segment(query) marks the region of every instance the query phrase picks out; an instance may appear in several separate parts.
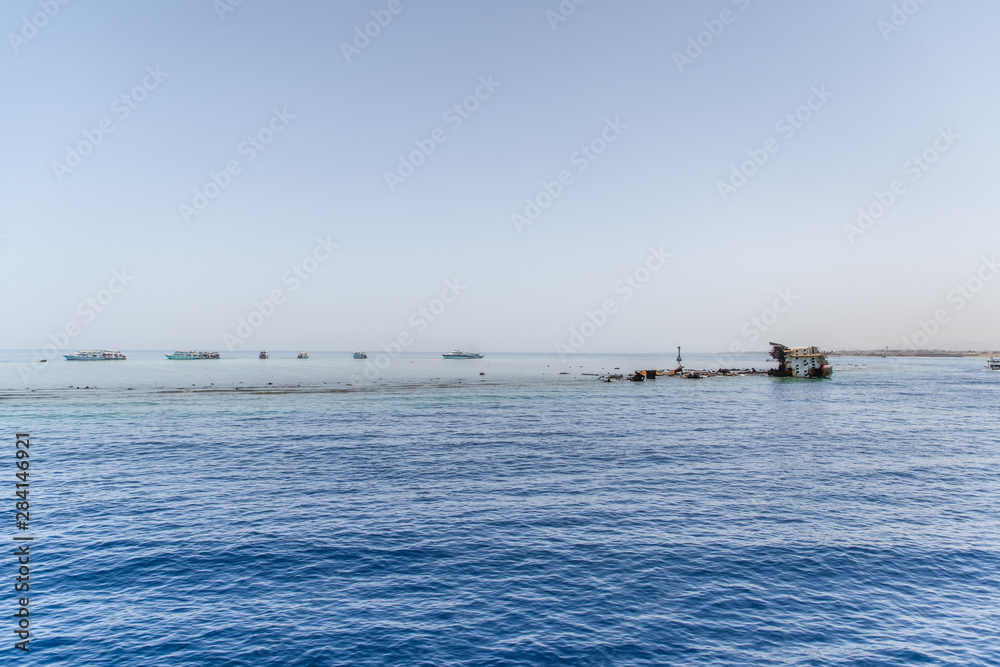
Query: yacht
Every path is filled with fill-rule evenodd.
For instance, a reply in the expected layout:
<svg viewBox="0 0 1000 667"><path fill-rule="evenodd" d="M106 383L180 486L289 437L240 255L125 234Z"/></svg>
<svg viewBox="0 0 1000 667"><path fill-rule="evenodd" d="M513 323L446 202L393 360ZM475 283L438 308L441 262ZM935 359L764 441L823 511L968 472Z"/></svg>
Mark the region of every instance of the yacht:
<svg viewBox="0 0 1000 667"><path fill-rule="evenodd" d="M266 350L261 350L259 354L259 359L268 359L269 357L269 352Z"/></svg>
<svg viewBox="0 0 1000 667"><path fill-rule="evenodd" d="M220 359L220 353L216 351L176 351L172 354L166 354L167 359L174 360L189 360L212 359Z"/></svg>
<svg viewBox="0 0 1000 667"><path fill-rule="evenodd" d="M483 358L483 355L478 353L473 353L463 352L459 350L455 350L450 353L443 354L442 356L447 359L479 359Z"/></svg>
<svg viewBox="0 0 1000 667"><path fill-rule="evenodd" d="M126 356L119 351L115 350L104 350L102 351L79 351L74 354L64 355L66 360L81 361L104 360L125 360Z"/></svg>
<svg viewBox="0 0 1000 667"><path fill-rule="evenodd" d="M986 370L991 370L1000 371L1000 360L992 355L987 361L986 366Z"/></svg>

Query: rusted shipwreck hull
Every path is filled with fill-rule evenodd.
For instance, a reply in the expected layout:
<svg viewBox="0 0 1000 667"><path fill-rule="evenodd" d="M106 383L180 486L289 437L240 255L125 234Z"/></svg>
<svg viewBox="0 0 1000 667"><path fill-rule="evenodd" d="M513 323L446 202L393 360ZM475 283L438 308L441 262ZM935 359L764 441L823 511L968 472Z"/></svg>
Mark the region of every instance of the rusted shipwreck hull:
<svg viewBox="0 0 1000 667"><path fill-rule="evenodd" d="M832 373L832 369L824 353L814 346L791 348L779 343L769 342L772 346L771 357L778 362L778 368L769 370L768 374L774 377L820 378L828 377Z"/></svg>

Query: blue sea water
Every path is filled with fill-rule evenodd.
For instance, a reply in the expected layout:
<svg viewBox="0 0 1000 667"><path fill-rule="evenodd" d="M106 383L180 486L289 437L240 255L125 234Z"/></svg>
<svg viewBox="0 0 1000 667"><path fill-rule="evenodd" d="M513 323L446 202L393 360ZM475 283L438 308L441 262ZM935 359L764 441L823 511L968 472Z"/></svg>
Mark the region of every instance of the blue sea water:
<svg viewBox="0 0 1000 667"><path fill-rule="evenodd" d="M832 379L812 381L752 377L605 383L583 373L669 366L669 360L641 357L491 355L477 362L410 356L358 381L358 365L334 355L295 359L168 362L131 352L129 362L51 362L25 376L15 355L0 365L0 435L11 454L15 431L31 432L32 632L30 656L15 652L12 616L1 630L6 664L105 665L1000 665L1000 452L997 434L1000 374L982 370L982 360L835 358ZM12 558L0 559L1 607L14 610ZM4 454L0 478L13 487L13 457ZM707 369L711 356L687 362ZM744 365L765 365L761 354Z"/></svg>

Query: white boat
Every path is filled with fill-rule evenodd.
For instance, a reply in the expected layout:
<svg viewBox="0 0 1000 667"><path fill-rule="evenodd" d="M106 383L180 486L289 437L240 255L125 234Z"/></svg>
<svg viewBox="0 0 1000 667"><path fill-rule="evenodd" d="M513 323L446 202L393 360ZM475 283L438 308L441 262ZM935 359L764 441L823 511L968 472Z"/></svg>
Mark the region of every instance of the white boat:
<svg viewBox="0 0 1000 667"><path fill-rule="evenodd" d="M266 350L261 350L259 354L259 359L268 359L269 357L269 352Z"/></svg>
<svg viewBox="0 0 1000 667"><path fill-rule="evenodd" d="M356 359L367 359L368 357L366 353L362 352L354 352L353 354L353 358Z"/></svg>
<svg viewBox="0 0 1000 667"><path fill-rule="evenodd" d="M987 361L985 369L987 370L1000 371L1000 360L992 355Z"/></svg>
<svg viewBox="0 0 1000 667"><path fill-rule="evenodd" d="M442 356L447 359L479 359L483 358L483 355L478 353L473 353L463 352L459 350L455 350L450 353L443 354Z"/></svg>
<svg viewBox="0 0 1000 667"><path fill-rule="evenodd" d="M190 360L213 359L220 359L220 353L216 351L176 351L172 354L166 354L166 357L171 360Z"/></svg>
<svg viewBox="0 0 1000 667"><path fill-rule="evenodd" d="M74 354L64 355L66 360L81 361L112 360L125 360L126 356L119 351L115 350L104 350L102 351L79 351Z"/></svg>
<svg viewBox="0 0 1000 667"><path fill-rule="evenodd" d="M306 352L302 352L297 355L298 360L299 359L309 359L310 355Z"/></svg>

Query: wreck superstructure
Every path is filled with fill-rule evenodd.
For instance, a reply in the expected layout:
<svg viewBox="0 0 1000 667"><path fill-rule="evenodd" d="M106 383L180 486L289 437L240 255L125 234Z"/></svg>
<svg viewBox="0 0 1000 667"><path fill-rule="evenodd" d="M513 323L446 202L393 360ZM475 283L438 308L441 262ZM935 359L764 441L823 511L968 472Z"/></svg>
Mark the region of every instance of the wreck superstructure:
<svg viewBox="0 0 1000 667"><path fill-rule="evenodd" d="M769 370L768 374L774 377L820 378L827 377L833 372L825 354L815 346L791 348L779 343L769 342L772 346L771 357L779 363L778 368Z"/></svg>

